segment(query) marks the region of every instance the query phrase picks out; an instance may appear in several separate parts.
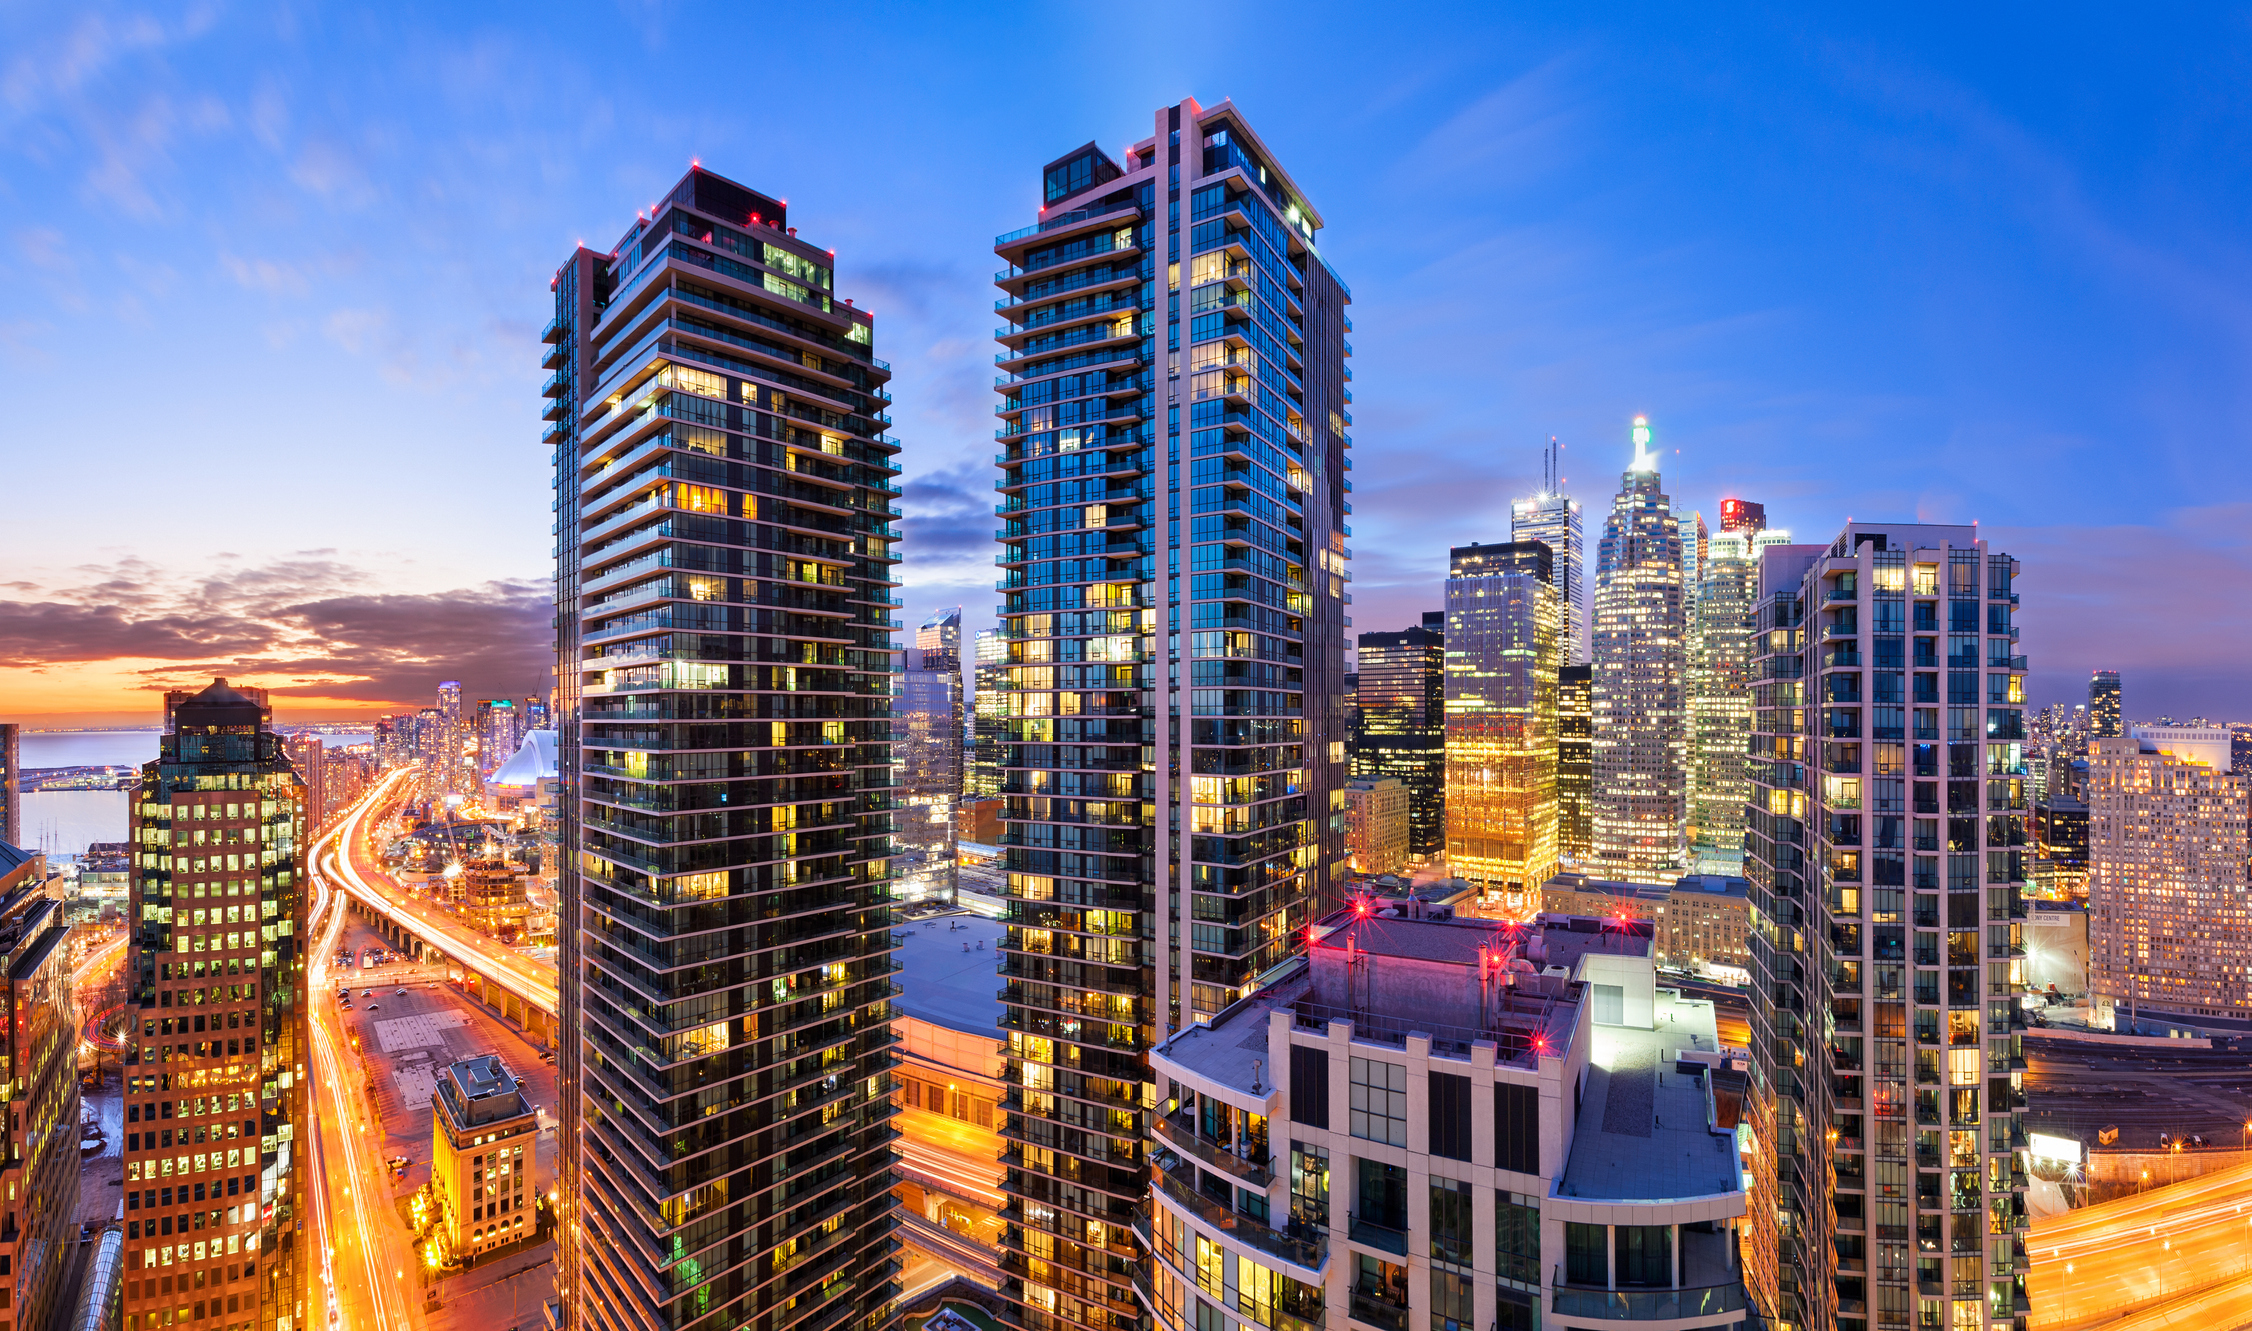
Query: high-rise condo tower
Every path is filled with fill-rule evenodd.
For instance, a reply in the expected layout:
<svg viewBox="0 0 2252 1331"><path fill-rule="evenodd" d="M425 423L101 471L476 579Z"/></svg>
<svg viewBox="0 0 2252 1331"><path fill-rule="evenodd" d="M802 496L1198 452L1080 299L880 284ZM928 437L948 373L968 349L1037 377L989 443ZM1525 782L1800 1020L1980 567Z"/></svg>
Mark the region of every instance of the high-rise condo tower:
<svg viewBox="0 0 2252 1331"><path fill-rule="evenodd" d="M883 436L889 367L872 355L873 318L833 291L833 254L799 238L781 201L695 168L605 254L581 248L556 273L546 366L555 482L559 821L562 1178L559 1304L572 1327L622 1331L871 1329L891 1316L897 1240L889 1236L891 1076L890 736L896 443Z"/></svg>
<svg viewBox="0 0 2252 1331"><path fill-rule="evenodd" d="M1773 1253L1772 1321L1813 1330L2008 1325L2025 1308L2022 931L2027 805L2016 563L1968 527L1850 522L1831 545L1770 545L1761 556L1745 873L1751 882L1753 1118L1775 1192L1754 1210L1756 1249Z"/></svg>
<svg viewBox="0 0 2252 1331"><path fill-rule="evenodd" d="M1236 106L1183 102L1156 110L1150 130L1115 159L1091 142L1046 165L1041 216L1000 239L1000 632L1009 645L1004 834L1011 916L1001 958L1010 1093L1003 1268L1009 1318L1032 1331L1122 1331L1146 1317L1135 1291L1152 1112L1171 1112L1146 1060L1152 1041L1225 1009L1301 944L1302 929L1334 896L1344 860L1344 647L1348 501L1347 293L1316 250L1321 218Z"/></svg>

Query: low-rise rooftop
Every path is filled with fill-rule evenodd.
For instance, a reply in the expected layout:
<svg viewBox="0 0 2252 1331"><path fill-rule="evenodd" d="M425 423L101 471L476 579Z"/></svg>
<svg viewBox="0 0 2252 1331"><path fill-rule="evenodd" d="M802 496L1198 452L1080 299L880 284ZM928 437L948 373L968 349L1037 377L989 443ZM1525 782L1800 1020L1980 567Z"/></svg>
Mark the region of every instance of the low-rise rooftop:
<svg viewBox="0 0 2252 1331"><path fill-rule="evenodd" d="M1596 1025L1565 1172L1555 1185L1557 1196L1610 1201L1653 1201L1712 1196L1741 1190L1741 1175L1735 1135L1719 1125L1707 1061L1721 1054L1711 1001L1682 999L1669 990L1658 991L1654 1029ZM1683 1051L1706 1058L1681 1059Z"/></svg>
<svg viewBox="0 0 2252 1331"><path fill-rule="evenodd" d="M902 968L898 976L902 991L893 1002L906 1015L970 1034L995 1036L1003 1007L998 997L1001 981L995 972L1006 927L997 921L973 914L935 917L906 924L899 930L903 938L895 954Z"/></svg>

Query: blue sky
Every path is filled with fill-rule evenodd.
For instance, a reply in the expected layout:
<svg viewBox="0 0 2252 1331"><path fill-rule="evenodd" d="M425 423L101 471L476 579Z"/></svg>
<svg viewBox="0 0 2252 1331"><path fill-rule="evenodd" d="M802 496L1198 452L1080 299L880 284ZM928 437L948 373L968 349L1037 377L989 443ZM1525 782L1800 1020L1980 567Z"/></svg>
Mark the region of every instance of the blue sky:
<svg viewBox="0 0 2252 1331"><path fill-rule="evenodd" d="M2026 562L2023 619L2036 699L2079 698L2092 667L2125 671L2129 713L2248 715L2246 367L2252 328L2244 10L1913 10L1869 17L1675 7L885 6L799 11L670 5L425 7L15 5L0 8L0 358L15 518L0 530L0 714L35 721L153 711L135 689L211 671L282 684L299 720L423 696L442 677L484 694L544 688L549 531L537 364L550 275L578 240L604 248L695 159L787 200L803 235L836 249L839 290L876 311L907 454L907 619L960 602L971 625L991 623L991 237L1032 220L1041 163L1091 137L1116 150L1174 98L1234 99L1324 213L1323 248L1354 294L1356 629L1397 628L1435 604L1448 544L1505 537L1507 500L1537 478L1540 443L1562 438L1572 488L1599 518L1639 412L1651 417L1676 503L1712 514L1726 493L1765 501L1775 522L1824 540L1848 517L1976 521Z"/></svg>

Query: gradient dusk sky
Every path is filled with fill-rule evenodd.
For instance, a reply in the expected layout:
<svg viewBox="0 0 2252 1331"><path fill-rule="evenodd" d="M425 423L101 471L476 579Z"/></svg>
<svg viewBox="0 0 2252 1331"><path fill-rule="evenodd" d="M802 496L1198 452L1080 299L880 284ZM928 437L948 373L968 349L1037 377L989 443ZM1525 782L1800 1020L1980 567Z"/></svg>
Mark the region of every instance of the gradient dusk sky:
<svg viewBox="0 0 2252 1331"><path fill-rule="evenodd" d="M1639 412L1650 416L1675 504L1714 519L1724 494L1754 499L1803 539L1827 541L1846 518L1972 521L2020 558L2033 701L2082 700L2091 667L2124 672L2128 714L2252 716L2247 355L2252 349L2252 10L1938 7L1806 17L1797 6L1227 6L115 5L94 2L0 9L0 383L10 404L0 554L0 717L44 726L155 720L153 689L217 673L276 687L282 721L313 721L426 702L440 678L481 696L548 686L549 484L537 366L551 274L579 240L604 249L695 160L787 201L804 237L837 251L838 292L875 311L906 453L906 623L958 602L970 627L992 623L992 236L1034 220L1041 164L1091 138L1117 151L1172 99L1234 100L1324 214L1323 251L1354 292L1355 630L1400 628L1435 606L1449 544L1507 538L1507 500L1536 483L1542 442L1557 435L1594 536Z"/></svg>

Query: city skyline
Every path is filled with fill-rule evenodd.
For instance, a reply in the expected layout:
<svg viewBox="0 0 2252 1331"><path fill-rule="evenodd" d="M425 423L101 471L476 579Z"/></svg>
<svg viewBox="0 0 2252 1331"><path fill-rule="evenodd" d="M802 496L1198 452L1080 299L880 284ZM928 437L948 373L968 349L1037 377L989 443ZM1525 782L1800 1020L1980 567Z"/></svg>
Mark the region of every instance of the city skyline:
<svg viewBox="0 0 2252 1331"><path fill-rule="evenodd" d="M1175 90L1230 94L1277 139L1324 145L1297 169L1338 235L1339 269L1357 274L1357 431L1365 460L1356 497L1356 630L1402 628L1436 603L1448 546L1500 537L1511 499L1537 490L1540 444L1558 435L1575 497L1602 491L1621 423L1647 413L1668 442L1668 483L1685 513L1756 492L1780 527L1869 519L1971 522L2029 559L2059 610L2032 630L2032 697L2073 699L2094 667L2127 674L2132 715L2243 713L2243 616L2187 614L2139 572L2146 561L2192 572L2174 585L2241 586L2242 554L2229 535L2247 464L2208 445L2238 413L2222 364L2242 339L2232 224L2243 185L2197 157L2237 121L2194 100L2180 61L2229 63L2246 38L2180 20L2097 55L2093 35L2043 33L2030 61L1991 58L2018 31L1972 26L1942 44L1897 27L1805 32L1776 19L1705 37L1671 21L1508 23L1460 12L1443 61L1373 52L1350 21L1290 34L1271 74L1200 53L1127 86L1063 92L1057 123L1109 124ZM547 524L536 489L500 483L539 448L525 402L541 314L529 281L561 246L623 231L622 199L652 198L694 158L813 208L808 225L868 258L870 300L891 325L907 464L904 618L962 602L967 634L987 626L984 340L991 293L960 258L1031 210L1037 185L1021 168L1071 147L971 91L1021 51L919 14L847 29L877 73L959 113L899 119L897 94L845 109L853 125L889 124L925 205L900 227L889 178L845 178L747 111L675 115L647 95L648 72L697 37L678 21L644 24L585 133L591 171L512 101L539 80L593 80L580 49L610 26L566 11L541 33L475 28L464 41L410 15L377 33L231 19L159 21L94 10L18 19L6 185L22 216L0 261L18 281L0 330L27 437L65 438L71 404L100 393L165 426L136 432L97 496L78 483L70 447L25 457L23 486L85 508L92 523L29 523L0 538L15 577L0 604L0 711L32 726L155 720L157 691L217 672L271 689L286 723L375 716L454 678L479 697L544 688ZM222 441L282 499L256 534L200 533L174 515L203 482L167 465L171 449ZM229 401L252 358L280 420L349 398L319 448ZM1434 405L1414 390L1436 355L1441 374L1510 365L1476 408ZM1434 223L1397 252L1376 222L1384 195L1410 196ZM1308 100L1282 68L1311 60L1339 68L1337 96ZM1973 318L1940 320L1893 273L1957 292ZM1875 234L1863 214L1947 216L1950 228ZM388 507L349 523L371 459ZM1614 207L1625 188L1667 202L1652 211ZM118 381L119 352L150 368Z"/></svg>

